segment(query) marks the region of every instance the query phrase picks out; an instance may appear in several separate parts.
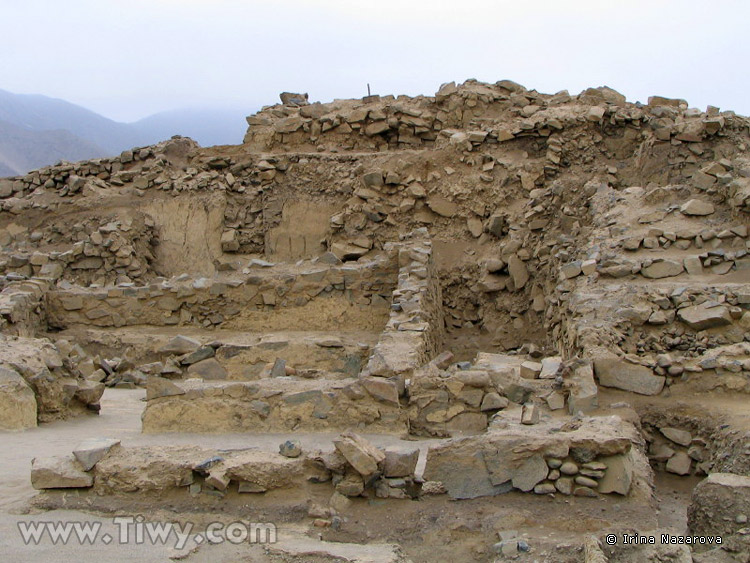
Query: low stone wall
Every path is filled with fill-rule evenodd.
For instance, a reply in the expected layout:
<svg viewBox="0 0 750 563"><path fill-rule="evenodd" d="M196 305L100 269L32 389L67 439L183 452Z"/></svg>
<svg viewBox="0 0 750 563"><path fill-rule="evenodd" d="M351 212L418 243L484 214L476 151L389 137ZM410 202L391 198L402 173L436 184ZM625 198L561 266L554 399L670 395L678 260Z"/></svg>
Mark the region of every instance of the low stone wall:
<svg viewBox="0 0 750 563"><path fill-rule="evenodd" d="M489 416L508 405L508 400L498 393L488 372L476 370L459 370L451 373L440 370L433 362L414 372L409 389L409 412L410 432L419 435L448 436L455 432L462 433L480 433L486 430Z"/></svg>
<svg viewBox="0 0 750 563"><path fill-rule="evenodd" d="M157 240L152 219L139 213L135 219L118 219L114 217L90 218L73 225L66 225L62 218L53 218L53 224L42 230L34 232L35 244L16 250L0 262L0 273L24 277L37 277L52 281L63 280L84 286L94 283L99 285L151 280L155 275L150 266L154 259L154 248Z"/></svg>
<svg viewBox="0 0 750 563"><path fill-rule="evenodd" d="M398 253L399 269L397 286L393 293L390 317L378 343L375 347L365 370L367 375L381 377L397 377L402 380L409 377L413 370L429 361L440 351L444 338L444 325L440 285L436 275L431 243L425 229L421 229L406 236L406 240L399 244Z"/></svg>
<svg viewBox="0 0 750 563"><path fill-rule="evenodd" d="M473 363L454 364L449 367L438 359L415 371L408 388L410 432L415 435L446 436L458 434L479 434L485 431L492 420L511 404L526 405L538 411L543 403L551 412L566 409L570 414L587 413L598 407L598 391L594 380L591 362L581 361L564 362L558 357L546 358L540 363L526 360L521 356L480 353Z"/></svg>
<svg viewBox="0 0 750 563"><path fill-rule="evenodd" d="M333 147L351 150L431 147L443 140L465 149L504 142L530 136L547 138L564 129L582 125L611 124L650 127L658 140L668 141L673 137L679 142L698 142L731 127L741 128L745 121L729 113L721 115L689 114L673 100L657 97L646 107L627 104L624 96L608 88L588 89L577 96L571 96L565 91L552 95L541 94L508 80L490 84L469 80L462 84L448 83L442 85L434 97L368 96L359 100L337 100L333 102L309 104L305 95L294 95L247 118L249 127L243 142L258 151L287 146L311 148ZM551 167L559 165L565 156L559 146L548 154Z"/></svg>
<svg viewBox="0 0 750 563"><path fill-rule="evenodd" d="M94 328L78 327L53 335L58 344L70 347L70 339L77 341L77 357L72 362L85 377L105 382L109 386L128 386L127 382L145 384L148 374L169 378L196 377L245 381L285 375L296 375L305 379L326 378L340 379L356 377L367 360L371 348L377 340L377 333L358 331L334 335L329 332L305 332L257 333L234 331L210 332L199 339L165 330L159 327L145 327L105 330Z"/></svg>
<svg viewBox="0 0 750 563"><path fill-rule="evenodd" d="M284 368L292 374L307 378L355 378L367 360L370 350L368 343L347 338L335 337L319 337L303 335L296 335L290 338L270 337L264 338L256 344L248 345L227 343L217 348L215 357L218 362L227 372L227 379L240 380L257 379L270 376L268 369L280 360L284 363Z"/></svg>
<svg viewBox="0 0 750 563"><path fill-rule="evenodd" d="M501 424L494 424L485 435L450 440L428 449L424 479L441 482L451 497L461 499L495 495L517 490L539 494L559 493L566 495L593 497L603 494L637 495L642 498L650 497L652 485L651 469L643 452L643 440L633 425L617 417L591 417L578 421L554 421L528 426L504 417Z"/></svg>
<svg viewBox="0 0 750 563"><path fill-rule="evenodd" d="M168 166L186 157L189 152L199 147L192 139L179 137L151 146L139 147L124 151L117 157L96 159L74 163L67 163L45 167L22 176L5 178L0 179L0 199L11 200L27 195L40 188L57 191L61 196L74 196L100 187L99 182L106 181L119 186L136 179L137 187L143 189L168 183L162 174Z"/></svg>
<svg viewBox="0 0 750 563"><path fill-rule="evenodd" d="M38 490L76 489L85 500L86 488L98 495L145 493L150 494L183 492L188 499L195 503L203 495L221 499L227 496L248 495L247 501L257 503L279 491L296 496L297 501L311 504L310 514L320 519L319 525L331 525L323 519L346 511L351 503L350 498L412 499L420 495L421 485L414 476L420 450L395 446L382 450L355 433L346 432L333 441L333 449L303 451L299 442L288 440L280 445L279 453L252 448L231 450L190 446L155 446L123 447L118 440L103 438L84 441L69 456L37 458L32 461L31 483Z"/></svg>
<svg viewBox="0 0 750 563"><path fill-rule="evenodd" d="M407 430L407 415L397 402L385 401L355 380L306 380L289 377L278 377L250 383L204 382L197 379L174 383L156 377L149 381L147 403L142 418L144 432L243 432L252 433L298 431L336 431L354 427L362 431L390 434L405 434Z"/></svg>
<svg viewBox="0 0 750 563"><path fill-rule="evenodd" d="M290 273L261 269L256 273L217 279L181 277L137 288L128 284L107 288L89 288L75 287L52 290L47 297L47 308L50 326L61 328L73 324L91 324L102 327L114 327L136 325L164 326L193 324L206 328L232 321L235 328L243 328L243 318L251 325L253 312L273 311L276 315L282 309L303 307L314 300L324 298L343 299L348 303L364 308L386 303L395 284L396 268L385 256L363 264L333 266L317 265L298 272ZM312 318L307 324L312 329L324 327L316 327ZM286 326L278 329L300 329L304 327Z"/></svg>
<svg viewBox="0 0 750 563"><path fill-rule="evenodd" d="M725 419L723 410L708 409L698 414L683 405L676 405L669 409L661 409L655 406L649 407L639 413L648 443L648 453L652 466L676 475L686 476L693 475L707 475L713 473L731 473L739 475L750 476L750 452L747 448L747 434Z"/></svg>
<svg viewBox="0 0 750 563"><path fill-rule="evenodd" d="M284 361L274 363L272 368L255 381L238 384L208 380L240 378L228 374L223 365L212 358L191 364L186 375L204 378L170 382L158 377L149 378L147 407L143 419L144 432L241 432L331 429L355 427L369 431L443 437L458 434L478 434L485 431L492 419L512 403L535 409L536 413L532 423L537 424L543 404L550 410L566 409L572 414L591 412L597 407L597 391L590 362L579 361L566 364L559 358L545 359L542 364L526 361L523 357L480 353L474 363L468 366L450 365L451 355L446 354L414 371L401 394L408 397L408 403L399 396L397 383L389 379L364 375L358 378L322 371L313 378L302 369L293 369ZM187 356L200 353L201 347ZM223 354L219 347L217 357Z"/></svg>
<svg viewBox="0 0 750 563"><path fill-rule="evenodd" d="M563 308L564 328L561 332L561 347L567 354L593 358L599 384L648 395L657 394L666 386L688 381L706 390L720 387L728 390L750 392L750 350L747 346L750 336L750 287L746 284L725 284L713 287L691 287L665 282L659 287L650 288L623 282L604 289L583 288L570 294Z"/></svg>

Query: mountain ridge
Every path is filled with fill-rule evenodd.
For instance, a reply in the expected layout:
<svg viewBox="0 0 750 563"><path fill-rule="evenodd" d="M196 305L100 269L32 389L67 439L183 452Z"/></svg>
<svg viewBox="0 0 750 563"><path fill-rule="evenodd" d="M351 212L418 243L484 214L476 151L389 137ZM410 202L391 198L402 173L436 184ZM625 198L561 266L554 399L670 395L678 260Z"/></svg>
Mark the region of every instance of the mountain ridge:
<svg viewBox="0 0 750 563"><path fill-rule="evenodd" d="M38 94L16 94L0 88L0 176L24 174L30 170L55 163L61 160L74 161L115 155L132 147L153 144L176 135L189 136L203 146L241 143L246 126L244 116L251 112L234 108L185 108L160 112L131 123L118 122L71 102Z"/></svg>

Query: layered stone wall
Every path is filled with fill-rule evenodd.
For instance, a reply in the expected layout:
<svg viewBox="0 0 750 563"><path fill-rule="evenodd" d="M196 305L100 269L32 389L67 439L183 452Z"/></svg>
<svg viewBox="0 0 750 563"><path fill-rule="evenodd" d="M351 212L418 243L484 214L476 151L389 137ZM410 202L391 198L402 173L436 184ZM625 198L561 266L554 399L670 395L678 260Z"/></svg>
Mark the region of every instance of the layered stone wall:
<svg viewBox="0 0 750 563"><path fill-rule="evenodd" d="M332 147L345 150L413 148L432 147L442 141L465 146L502 143L515 138L530 136L555 137L557 132L588 122L639 126L647 124L659 140L668 141L673 138L679 141L698 142L727 128L743 124L730 113L686 113L687 103L654 96L647 109L626 104L625 97L608 88L588 89L575 98L564 91L554 95L546 95L527 90L518 84L506 80L491 84L470 81L458 86L454 83L443 84L434 97L371 96L358 100L339 100L325 104L296 100L268 107L247 119L249 127L244 142L259 151L291 146L314 149ZM557 166L565 157L564 146L557 144L549 153L550 167ZM581 105L573 112L568 109L577 102ZM473 127L477 128L464 133L457 130Z"/></svg>
<svg viewBox="0 0 750 563"><path fill-rule="evenodd" d="M221 326L229 321L228 325L239 328L244 324L252 325L253 312L278 311L285 308L300 308L317 299L330 299L332 304L337 300L352 306L377 309L379 303L386 304L395 283L396 267L387 257L356 265L339 265L313 264L298 271L280 272L272 268L256 267L255 272L218 279L183 277L139 287L127 285L91 289L80 287L53 290L46 296L50 325L62 328L71 324L91 324L104 327L115 327L133 325L167 326L172 325ZM303 329L291 322L285 327L279 323L278 329ZM311 329L315 326L313 318L308 324Z"/></svg>
<svg viewBox="0 0 750 563"><path fill-rule="evenodd" d="M49 287L47 283L42 280L8 282L0 292L0 332L17 336L31 337L46 326L46 309L44 305L44 299Z"/></svg>
<svg viewBox="0 0 750 563"><path fill-rule="evenodd" d="M371 376L408 378L414 369L426 363L440 352L444 337L444 324L441 291L435 270L432 247L426 229L408 235L406 241L392 247L398 250L398 283L393 293L390 317L378 343L375 347L366 368L366 373Z"/></svg>
<svg viewBox="0 0 750 563"><path fill-rule="evenodd" d="M553 422L529 426L505 417L502 424L490 429L486 435L450 440L429 449L424 473L425 479L442 482L451 498L463 499L507 493L513 489L540 494L559 492L564 495L597 496L597 492L644 496L651 495L651 471L643 452L643 443L635 428L617 417L595 417L567 425Z"/></svg>
<svg viewBox="0 0 750 563"><path fill-rule="evenodd" d="M204 382L194 380L168 385L161 383L169 390L150 393L142 419L144 432L236 432L255 433L301 431L334 431L354 427L362 431L390 434L404 434L407 430L406 415L398 403L386 402L371 394L357 380L301 380L279 377L251 383L234 383Z"/></svg>

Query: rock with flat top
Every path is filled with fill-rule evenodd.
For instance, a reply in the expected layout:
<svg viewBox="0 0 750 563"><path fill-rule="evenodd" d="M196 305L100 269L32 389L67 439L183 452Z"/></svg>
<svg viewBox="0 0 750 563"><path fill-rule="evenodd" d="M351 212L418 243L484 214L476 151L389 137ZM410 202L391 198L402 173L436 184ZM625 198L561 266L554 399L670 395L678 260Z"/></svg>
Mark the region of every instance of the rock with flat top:
<svg viewBox="0 0 750 563"><path fill-rule="evenodd" d="M179 355L191 353L201 347L201 343L198 341L189 337L181 335L178 335L173 338L163 347L158 351L165 353L179 354Z"/></svg>
<svg viewBox="0 0 750 563"><path fill-rule="evenodd" d="M32 459L31 480L32 486L37 490L65 488L85 488L93 486L94 476L84 471L80 464L73 455L61 457L41 457Z"/></svg>
<svg viewBox="0 0 750 563"><path fill-rule="evenodd" d="M458 206L454 203L440 196L432 196L427 200L427 204L433 212L441 216L451 218L458 212Z"/></svg>
<svg viewBox="0 0 750 563"><path fill-rule="evenodd" d="M549 409L553 411L563 409L565 405L565 396L561 393L557 391L554 391L546 397L546 401Z"/></svg>
<svg viewBox="0 0 750 563"><path fill-rule="evenodd" d="M706 216L715 213L715 208L712 203L697 199L692 199L684 203L680 208L680 212L685 215L694 216Z"/></svg>
<svg viewBox="0 0 750 563"><path fill-rule="evenodd" d="M683 262L672 260L656 260L650 265L641 269L641 274L645 277L653 279L659 279L669 277L673 277L681 274L684 270Z"/></svg>
<svg viewBox="0 0 750 563"><path fill-rule="evenodd" d="M214 358L209 358L196 363L190 366L187 371L190 376L195 377L199 377L205 380L219 380L226 379L227 375L226 369Z"/></svg>
<svg viewBox="0 0 750 563"><path fill-rule="evenodd" d="M541 363L542 367L538 377L541 379L553 379L555 378L562 363L562 358L559 356L554 356L543 359Z"/></svg>
<svg viewBox="0 0 750 563"><path fill-rule="evenodd" d="M93 405L99 402L105 390L105 386L103 383L94 381L87 380L78 382L78 388L75 393L75 398L87 405Z"/></svg>
<svg viewBox="0 0 750 563"><path fill-rule="evenodd" d="M490 392L485 394L483 398L480 407L480 411L484 412L503 409L507 407L510 401L505 397L500 396L497 392Z"/></svg>
<svg viewBox="0 0 750 563"><path fill-rule="evenodd" d="M692 440L692 436L690 432L676 428L670 427L664 427L660 429L661 433L667 438L673 442L686 447L690 446Z"/></svg>
<svg viewBox="0 0 750 563"><path fill-rule="evenodd" d="M692 461L690 457L684 452L678 452L668 460L666 464L666 472L684 476L690 474Z"/></svg>
<svg viewBox="0 0 750 563"><path fill-rule="evenodd" d="M538 424L540 417L540 410L538 406L534 403L527 403L522 406L521 423L525 425L531 425Z"/></svg>
<svg viewBox="0 0 750 563"><path fill-rule="evenodd" d="M336 242L331 245L330 252L342 261L351 261L356 260L369 252L369 249L358 246L354 244L350 244L345 242Z"/></svg>
<svg viewBox="0 0 750 563"><path fill-rule="evenodd" d="M398 450L390 449L385 451L384 470L384 475L389 478L408 477L413 475L419 458L419 449L407 450Z"/></svg>
<svg viewBox="0 0 750 563"><path fill-rule="evenodd" d="M542 364L537 362L529 361L524 361L520 366L520 375L522 378L530 380L537 379L542 370Z"/></svg>
<svg viewBox="0 0 750 563"><path fill-rule="evenodd" d="M733 321L729 310L725 305L713 306L709 306L702 304L682 308L677 311L677 317L682 321L695 330L703 330L730 325Z"/></svg>
<svg viewBox="0 0 750 563"><path fill-rule="evenodd" d="M146 397L147 401L163 397L185 394L185 391L170 380L161 377L153 376L149 376L146 385Z"/></svg>
<svg viewBox="0 0 750 563"><path fill-rule="evenodd" d="M661 392L665 383L665 376L655 376L649 368L620 359L615 356L603 356L594 359L594 371L601 386L611 387L633 392L644 395L655 395Z"/></svg>
<svg viewBox="0 0 750 563"><path fill-rule="evenodd" d="M369 394L378 400L396 405L399 405L399 393L398 384L394 381L387 378L371 376L362 376L359 381Z"/></svg>
<svg viewBox="0 0 750 563"><path fill-rule="evenodd" d="M334 443L335 447L353 468L363 476L368 477L380 471L381 466L385 460L385 454L364 438L352 432L344 432Z"/></svg>
<svg viewBox="0 0 750 563"><path fill-rule="evenodd" d="M90 438L80 443L73 451L74 456L81 466L84 471L89 471L102 459L109 453L112 448L120 444L120 440L109 438Z"/></svg>
<svg viewBox="0 0 750 563"><path fill-rule="evenodd" d="M283 105L297 106L308 105L308 93L299 93L283 92L278 95Z"/></svg>

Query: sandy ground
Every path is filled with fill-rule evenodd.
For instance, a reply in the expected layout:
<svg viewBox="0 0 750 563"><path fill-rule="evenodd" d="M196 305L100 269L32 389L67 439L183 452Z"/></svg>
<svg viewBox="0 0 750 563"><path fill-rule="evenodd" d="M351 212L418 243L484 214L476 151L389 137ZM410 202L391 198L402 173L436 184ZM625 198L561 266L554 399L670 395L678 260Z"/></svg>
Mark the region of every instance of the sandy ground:
<svg viewBox="0 0 750 563"><path fill-rule="evenodd" d="M93 517L85 513L72 511L56 511L47 513L24 515L26 504L35 493L30 483L30 469L32 457L69 454L76 445L85 438L106 435L118 436L130 441L140 435L139 414L143 407L140 399L145 393L141 390L108 390L102 401L102 414L42 425L35 429L17 433L2 433L3 480L0 484L0 551L6 560L19 562L90 561L114 560L119 561L168 561L170 553L167 548L141 545L121 545L111 544L81 545L73 541L68 546L53 545L51 541L44 541L37 545L25 545L17 526L18 522L65 521L99 521L108 526L106 531L111 533L116 531L111 519Z"/></svg>
<svg viewBox="0 0 750 563"><path fill-rule="evenodd" d="M29 509L29 501L36 495L29 482L31 458L40 455L67 455L84 438L106 436L118 438L125 445L191 444L225 448L261 447L274 450L290 435L204 434L140 434L144 390L107 389L102 401L102 414L47 424L23 433L2 433L3 480L0 484L0 553L9 560L22 562L73 561L165 561L177 557L191 561L248 561L261 563L288 560L289 554L309 553L319 540L359 543L400 544L414 562L454 559L462 554L469 560L492 561L490 549L498 530L518 529L534 548L528 560L533 561L540 551L577 541L587 533L599 533L611 526L630 525L645 529L664 527L684 530L690 493L697 480L658 474L656 481L655 508L623 499L614 502L570 497L529 499L528 495L512 493L498 497L455 502L442 497L426 497L420 502L387 503L377 499L357 499L354 515L339 533L327 529L309 536L309 522L285 523L278 528L280 542L275 547L285 555L268 555L262 547L230 544L197 546L190 540L183 550L175 550L172 545L138 545L131 538L129 545L109 544L81 545L75 541L66 546L54 545L47 537L38 545L25 546L17 522L66 521L101 522L100 538L105 533L117 538L120 530L108 516L90 514L75 510L35 511ZM332 447L331 441L337 434L295 434L305 449ZM362 550L362 561L382 562L393 561L391 546L375 545ZM400 441L395 436L367 436L378 445L385 446ZM169 512L154 504L151 518L169 518ZM420 465L424 463L424 453L430 441L408 442L423 449ZM308 555L301 555L299 561L331 561ZM334 544L330 549L341 549L343 555L351 546ZM134 515L145 512L142 506L131 510Z"/></svg>
<svg viewBox="0 0 750 563"><path fill-rule="evenodd" d="M99 522L102 526L99 537L108 534L114 538L119 538L120 527L114 524L112 518L93 516L87 513L69 510L29 513L28 503L37 492L30 485L31 460L36 456L68 455L84 438L105 436L120 439L123 445L189 444L210 447L235 448L257 447L277 450L279 444L290 437L285 434L248 435L244 434L224 434L219 437L209 434L140 434L140 418L145 390L108 389L103 397L101 414L45 424L35 429L16 433L0 432L4 479L0 484L0 552L7 560L21 562L84 561L165 561L175 556L188 557L190 561L267 561L261 547L225 545L203 546L193 554L189 551L197 545L190 541L184 550L176 550L171 546L136 544L131 532L131 541L123 546L114 541L108 546L99 541L94 545L82 545L72 541L67 546L55 545L46 537L37 545L25 545L18 528L18 522L76 521ZM309 544L302 527L286 526L279 530L279 547L292 552ZM303 448L332 448L331 440L338 434L295 434L295 438L301 441ZM396 437L372 435L367 437L382 446L400 441ZM386 560L389 548L373 546L373 561ZM430 441L418 443L424 451Z"/></svg>

